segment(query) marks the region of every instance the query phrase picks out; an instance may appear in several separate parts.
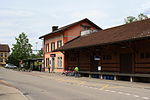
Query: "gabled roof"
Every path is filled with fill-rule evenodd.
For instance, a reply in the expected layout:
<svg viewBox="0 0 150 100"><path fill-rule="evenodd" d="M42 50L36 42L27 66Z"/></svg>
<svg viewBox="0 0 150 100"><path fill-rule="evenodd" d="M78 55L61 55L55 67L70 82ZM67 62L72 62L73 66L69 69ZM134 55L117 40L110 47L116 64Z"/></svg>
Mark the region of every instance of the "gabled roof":
<svg viewBox="0 0 150 100"><path fill-rule="evenodd" d="M67 50L69 49L80 48L93 46L109 44L115 43L123 41L126 41L138 39L149 37L150 37L150 19L146 19L146 20L139 21L115 27L106 29L86 36L80 36L79 38L75 39L72 41L67 43L63 46L59 48L56 50L55 51Z"/></svg>
<svg viewBox="0 0 150 100"><path fill-rule="evenodd" d="M8 45L6 44L0 44L0 52L10 52L10 49Z"/></svg>
<svg viewBox="0 0 150 100"><path fill-rule="evenodd" d="M75 22L71 24L61 27L57 30L50 33L44 35L40 37L39 38L39 39L43 38L48 35L59 32L63 31L81 22L85 22L84 21L90 24L96 28L102 30L102 28L101 28L88 19L86 18L84 19L83 19L77 22Z"/></svg>

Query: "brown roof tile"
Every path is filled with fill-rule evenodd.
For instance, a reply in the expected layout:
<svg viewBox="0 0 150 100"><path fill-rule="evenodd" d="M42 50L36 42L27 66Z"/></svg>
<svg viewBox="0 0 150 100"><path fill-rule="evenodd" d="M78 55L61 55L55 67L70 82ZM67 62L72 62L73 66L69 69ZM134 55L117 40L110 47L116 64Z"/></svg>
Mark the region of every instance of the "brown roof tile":
<svg viewBox="0 0 150 100"><path fill-rule="evenodd" d="M10 52L10 49L8 45L6 44L0 44L0 52Z"/></svg>
<svg viewBox="0 0 150 100"><path fill-rule="evenodd" d="M44 35L38 38L40 39L48 35L59 32L63 31L79 23L84 21L89 23L98 29L102 30L102 29L91 21L89 19L85 18L86 19L83 19L79 21L73 23L59 28L59 29L50 33Z"/></svg>
<svg viewBox="0 0 150 100"><path fill-rule="evenodd" d="M67 43L63 46L56 50L56 51L63 50L71 49L76 48L87 47L97 45L107 44L119 42L124 41L130 40L143 38L146 37L150 37L150 19L146 19L146 20L139 21L127 24L126 24L119 26L103 30L100 31L86 36L77 37L79 38L73 40L73 41Z"/></svg>

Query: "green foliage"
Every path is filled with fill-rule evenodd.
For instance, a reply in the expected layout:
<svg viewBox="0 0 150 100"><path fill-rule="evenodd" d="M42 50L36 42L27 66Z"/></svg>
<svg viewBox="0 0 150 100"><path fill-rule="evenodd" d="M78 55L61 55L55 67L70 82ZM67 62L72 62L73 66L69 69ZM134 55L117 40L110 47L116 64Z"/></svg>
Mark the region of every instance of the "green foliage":
<svg viewBox="0 0 150 100"><path fill-rule="evenodd" d="M37 56L39 57L43 57L43 49L42 49L38 51Z"/></svg>
<svg viewBox="0 0 150 100"><path fill-rule="evenodd" d="M33 54L32 53L31 58L42 58L43 56L43 50L39 50L37 54Z"/></svg>
<svg viewBox="0 0 150 100"><path fill-rule="evenodd" d="M125 20L125 22L126 24L137 21L137 19L136 18L132 16L128 16Z"/></svg>
<svg viewBox="0 0 150 100"><path fill-rule="evenodd" d="M141 20L148 19L148 16L145 15L141 13L138 15L138 20Z"/></svg>
<svg viewBox="0 0 150 100"><path fill-rule="evenodd" d="M130 23L141 20L148 19L148 16L144 15L145 14L140 13L137 18L133 16L128 16L128 17L124 19L126 24Z"/></svg>
<svg viewBox="0 0 150 100"><path fill-rule="evenodd" d="M30 57L32 53L32 48L31 50L32 45L29 43L29 39L27 37L25 33L21 33L20 35L19 33L19 37L14 39L16 39L16 44L13 44L12 52L9 58L8 57L8 62L10 63L14 63L13 64L18 66L20 61L24 59L30 58Z"/></svg>

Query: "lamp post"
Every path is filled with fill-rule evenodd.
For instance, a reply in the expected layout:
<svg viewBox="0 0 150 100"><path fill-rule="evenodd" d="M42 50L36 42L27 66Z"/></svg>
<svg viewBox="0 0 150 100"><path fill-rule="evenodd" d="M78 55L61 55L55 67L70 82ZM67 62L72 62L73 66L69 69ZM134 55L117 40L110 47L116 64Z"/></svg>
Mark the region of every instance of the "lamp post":
<svg viewBox="0 0 150 100"><path fill-rule="evenodd" d="M38 42L36 42L36 54L38 50L37 51L37 46Z"/></svg>

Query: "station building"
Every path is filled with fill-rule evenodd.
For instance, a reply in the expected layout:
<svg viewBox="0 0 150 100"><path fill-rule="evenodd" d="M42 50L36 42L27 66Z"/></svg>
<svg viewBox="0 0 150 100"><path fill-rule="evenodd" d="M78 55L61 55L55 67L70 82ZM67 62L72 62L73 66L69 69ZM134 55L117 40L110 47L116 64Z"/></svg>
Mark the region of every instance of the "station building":
<svg viewBox="0 0 150 100"><path fill-rule="evenodd" d="M44 61L45 71L49 71L48 70L49 65L50 67L51 72L63 72L65 69L65 61L63 52L57 51L59 52L50 52L53 51L58 48L75 39L81 35L82 34L84 34L85 33L81 31L87 31L90 35L90 33L95 32L101 30L102 30L102 29L91 21L88 19L86 18L81 20L70 24L59 28L58 26L53 26L52 28L52 32L44 35L38 38L43 40L44 59Z"/></svg>
<svg viewBox="0 0 150 100"><path fill-rule="evenodd" d="M88 75L91 77L98 77L102 79L113 79L115 80L120 79L132 81L138 80L143 81L150 81L150 19L146 19L146 20L139 21L114 27L103 30L90 34L85 34L65 44L61 47L53 51L60 51L64 53L65 57L65 66L66 70L72 69L69 67L78 66L81 74L84 75Z"/></svg>

